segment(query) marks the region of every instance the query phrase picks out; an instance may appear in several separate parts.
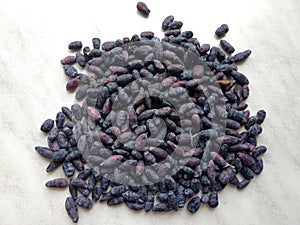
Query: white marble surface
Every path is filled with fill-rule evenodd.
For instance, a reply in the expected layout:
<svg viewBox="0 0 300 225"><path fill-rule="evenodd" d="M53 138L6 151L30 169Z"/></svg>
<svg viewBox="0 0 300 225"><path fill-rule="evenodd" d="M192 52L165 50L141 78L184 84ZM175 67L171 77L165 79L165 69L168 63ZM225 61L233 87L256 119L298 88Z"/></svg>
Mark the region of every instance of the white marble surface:
<svg viewBox="0 0 300 225"><path fill-rule="evenodd" d="M225 39L235 44L237 51L251 48L253 53L244 65L240 66L240 70L250 78L251 96L247 102L252 113L264 107L268 115L263 127L264 131L258 142L267 145L269 150L264 156L265 168L264 172L253 180L246 190L238 191L229 187L220 194L220 206L213 210L204 207L194 215L190 215L186 210L171 214L135 213L122 206L110 208L97 203L91 211L79 210L80 216L79 224L125 225L134 224L208 224L237 225L280 224L293 225L300 224L300 178L299 174L300 166L300 121L299 93L300 75L300 44L299 40L300 4L298 0L251 0L239 1L235 0L189 1L146 1L152 11L149 18L145 19L137 15L135 8L136 1L115 0L111 1L33 1L0 0L0 108L0 225L20 224L27 225L73 224L64 211L64 202L69 190L53 191L44 188L44 182L52 178L62 176L62 172L57 171L52 174L46 174L45 169L48 162L40 157L34 150L34 145L46 145L46 139L39 131L40 123L47 118L54 118L62 105L71 106L75 97L65 91L65 84L67 80L62 71L59 60L68 53L66 46L70 40L82 40L85 45L91 45L91 37L100 36L103 41L130 36L145 30L152 30L161 37L160 25L165 16L172 14L179 20L184 22L184 30L192 29L201 43L207 42L217 46L218 41L213 38L213 32L221 23L228 23L231 29Z"/></svg>

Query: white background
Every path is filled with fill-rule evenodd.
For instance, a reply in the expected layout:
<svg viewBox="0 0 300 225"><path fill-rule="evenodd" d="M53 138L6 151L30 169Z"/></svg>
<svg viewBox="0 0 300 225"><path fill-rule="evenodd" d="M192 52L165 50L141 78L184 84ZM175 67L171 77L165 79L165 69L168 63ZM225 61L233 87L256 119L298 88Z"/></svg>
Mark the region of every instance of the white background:
<svg viewBox="0 0 300 225"><path fill-rule="evenodd" d="M170 1L145 1L151 10L150 18L146 19L136 13L136 1L115 0L107 1L82 1L74 0L56 1L12 0L8 1L0 0L0 162L0 225L22 224L29 225L72 224L64 209L64 202L69 190L53 191L45 188L43 183L53 178L63 176L61 169L52 174L46 174L45 169L48 163L33 150L35 145L46 145L46 138L39 130L41 123L48 118L54 118L62 105L69 106L74 103L74 95L65 91L66 77L63 73L59 60L69 54L67 46L70 41L81 40L83 44L91 46L91 39L96 36L100 37L102 42L134 35L146 30L153 30L158 37L163 37L160 27L163 19L171 14L184 23L183 30L192 30L200 42L218 46L219 41L214 38L214 30L223 23L228 23L230 30L225 39L234 45L237 51L252 49L252 56L238 69L249 77L251 92L247 102L252 114L263 107L267 112L267 118L263 126L264 130L258 142L267 145L269 150L264 156L265 170L261 175L255 178L245 190L239 191L228 186L219 196L220 206L213 210L204 205L195 215L189 214L185 209L172 213L157 214L131 211L123 205L112 208L102 204L95 204L90 211L79 209L79 224L125 225L140 224L183 224L187 225L204 224L240 225L275 224L295 225L300 223L300 183L299 179L300 163L299 137L300 131L299 83L300 79L300 44L299 40L300 2L295 0L252 0Z"/></svg>

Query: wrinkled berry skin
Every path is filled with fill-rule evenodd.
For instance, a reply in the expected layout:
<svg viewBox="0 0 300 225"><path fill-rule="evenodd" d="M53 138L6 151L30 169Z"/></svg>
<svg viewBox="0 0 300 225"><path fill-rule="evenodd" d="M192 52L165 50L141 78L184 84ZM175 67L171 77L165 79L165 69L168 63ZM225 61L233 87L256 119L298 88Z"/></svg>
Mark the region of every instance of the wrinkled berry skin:
<svg viewBox="0 0 300 225"><path fill-rule="evenodd" d="M241 173L244 178L248 180L250 180L254 178L254 174L252 170L247 167L243 167L241 170Z"/></svg>
<svg viewBox="0 0 300 225"><path fill-rule="evenodd" d="M154 203L154 196L151 194L149 194L147 198L147 200L145 204L145 211L148 212L152 210Z"/></svg>
<svg viewBox="0 0 300 225"><path fill-rule="evenodd" d="M235 169L231 168L232 167L227 167L226 169L221 172L219 176L219 181L220 179L221 184L225 185L229 183L230 181L231 180L232 180L235 174Z"/></svg>
<svg viewBox="0 0 300 225"><path fill-rule="evenodd" d="M65 159L68 154L68 153L65 149L61 149L58 151L54 152L54 155L53 153L52 158L53 162L60 163L62 163Z"/></svg>
<svg viewBox="0 0 300 225"><path fill-rule="evenodd" d="M192 213L194 213L199 210L201 203L201 198L198 196L194 196L196 197L193 197L190 201L187 206L187 210Z"/></svg>
<svg viewBox="0 0 300 225"><path fill-rule="evenodd" d="M224 51L229 54L233 53L235 50L235 49L230 43L225 40L221 40L220 43L221 46Z"/></svg>
<svg viewBox="0 0 300 225"><path fill-rule="evenodd" d="M73 176L75 172L75 168L71 162L64 162L63 165L63 170L66 176L69 177Z"/></svg>
<svg viewBox="0 0 300 225"><path fill-rule="evenodd" d="M251 54L252 52L251 50L248 50L238 53L231 58L231 61L236 63L239 62L246 60Z"/></svg>
<svg viewBox="0 0 300 225"><path fill-rule="evenodd" d="M144 205L142 204L129 202L125 201L125 203L127 206L129 208L136 211L139 211L144 209Z"/></svg>
<svg viewBox="0 0 300 225"><path fill-rule="evenodd" d="M76 54L76 61L81 67L85 67L86 63L86 59L84 55L82 53L78 52Z"/></svg>
<svg viewBox="0 0 300 225"><path fill-rule="evenodd" d="M72 197L68 197L65 202L65 207L68 214L74 223L77 223L79 217L78 216L78 208L76 204L76 203Z"/></svg>
<svg viewBox="0 0 300 225"><path fill-rule="evenodd" d="M247 154L242 152L238 152L237 155L239 159L240 159L243 164L250 167L255 164L255 162L254 158Z"/></svg>
<svg viewBox="0 0 300 225"><path fill-rule="evenodd" d="M107 203L108 206L118 205L124 202L124 198L122 197L115 197L113 198L108 200Z"/></svg>
<svg viewBox="0 0 300 225"><path fill-rule="evenodd" d="M61 165L61 163L56 163L58 162L51 161L47 168L46 167L46 172L49 173L53 171Z"/></svg>
<svg viewBox="0 0 300 225"><path fill-rule="evenodd" d="M44 147L39 146L35 147L35 149L39 154L45 158L50 159L51 159L54 153L51 149Z"/></svg>
<svg viewBox="0 0 300 225"><path fill-rule="evenodd" d="M76 61L76 57L74 56L67 56L61 60L61 64L64 65L69 64L70 65L75 63Z"/></svg>
<svg viewBox="0 0 300 225"><path fill-rule="evenodd" d="M223 37L229 30L229 28L227 24L223 24L215 31L215 35L220 38L221 37Z"/></svg>
<svg viewBox="0 0 300 225"><path fill-rule="evenodd" d="M257 148L256 146L255 153L254 151L252 155L255 159L256 158L262 154L264 154L267 150L268 149L264 146L258 146Z"/></svg>
<svg viewBox="0 0 300 225"><path fill-rule="evenodd" d="M168 26L168 28L173 30L176 29L180 29L183 25L184 24L180 21L172 21Z"/></svg>
<svg viewBox="0 0 300 225"><path fill-rule="evenodd" d="M163 31L167 30L168 27L170 23L174 21L174 16L170 15L171 16L166 17L162 23L162 30L165 30Z"/></svg>
<svg viewBox="0 0 300 225"><path fill-rule="evenodd" d="M99 38L96 37L92 39L92 41L94 49L100 49L101 41Z"/></svg>
<svg viewBox="0 0 300 225"><path fill-rule="evenodd" d="M80 41L74 41L72 42L68 45L68 48L71 50L80 50L82 47L82 42Z"/></svg>
<svg viewBox="0 0 300 225"><path fill-rule="evenodd" d="M46 183L45 186L51 188L64 188L68 186L68 181L66 179L62 178L58 178L51 180Z"/></svg>
<svg viewBox="0 0 300 225"><path fill-rule="evenodd" d="M154 32L150 31L146 31L144 32L143 32L139 35L143 38L145 38L152 39L154 36Z"/></svg>
<svg viewBox="0 0 300 225"><path fill-rule="evenodd" d="M250 127L248 131L249 134L254 136L260 134L262 131L262 127L259 125L254 125Z"/></svg>
<svg viewBox="0 0 300 225"><path fill-rule="evenodd" d="M47 133L52 129L54 125L54 121L52 119L48 119L46 120L45 120L43 124L42 123L40 130L46 133Z"/></svg>
<svg viewBox="0 0 300 225"><path fill-rule="evenodd" d="M68 82L66 85L66 90L71 92L72 91L76 90L76 89L78 86L80 82L80 76L78 76L74 78L69 81Z"/></svg>
<svg viewBox="0 0 300 225"><path fill-rule="evenodd" d="M266 116L266 112L263 110L259 110L256 115L257 120L257 124L262 124L264 121Z"/></svg>
<svg viewBox="0 0 300 225"><path fill-rule="evenodd" d="M168 204L173 210L177 211L178 209L178 205L177 198L174 192L173 191L169 191L168 194Z"/></svg>
<svg viewBox="0 0 300 225"><path fill-rule="evenodd" d="M216 208L218 205L218 193L214 191L215 192L213 192L210 194L208 203L209 207L214 208Z"/></svg>
<svg viewBox="0 0 300 225"><path fill-rule="evenodd" d="M250 182L250 180L245 179L243 180L237 185L237 189L239 189L240 190L245 188Z"/></svg>
<svg viewBox="0 0 300 225"><path fill-rule="evenodd" d="M80 196L78 197L77 197L76 201L77 205L83 208L88 209L92 208L93 204L93 201L90 199L84 196Z"/></svg>
<svg viewBox="0 0 300 225"><path fill-rule="evenodd" d="M62 112L58 112L56 116L56 125L58 129L62 129L64 125L65 120L65 116Z"/></svg>
<svg viewBox="0 0 300 225"><path fill-rule="evenodd" d="M161 203L154 205L152 209L153 212L167 212L172 210L172 208L166 203Z"/></svg>
<svg viewBox="0 0 300 225"><path fill-rule="evenodd" d="M210 45L208 44L204 44L200 46L202 47L199 48L199 52L203 54L207 53L210 49Z"/></svg>
<svg viewBox="0 0 300 225"><path fill-rule="evenodd" d="M233 78L234 79L239 83L242 85L248 85L249 83L249 81L247 77L243 74L236 71L232 71L231 75Z"/></svg>
<svg viewBox="0 0 300 225"><path fill-rule="evenodd" d="M76 68L74 66L70 65L66 65L68 64L64 65L63 64L63 68L66 75L71 78L75 78L77 76L77 72L78 72Z"/></svg>
<svg viewBox="0 0 300 225"><path fill-rule="evenodd" d="M77 178L76 178L72 180L71 181L70 183L74 186L78 188L82 188L86 189L88 187L86 182L84 180Z"/></svg>
<svg viewBox="0 0 300 225"><path fill-rule="evenodd" d="M138 2L137 5L137 9L142 15L147 16L150 14L150 11L146 4L142 2Z"/></svg>
<svg viewBox="0 0 300 225"><path fill-rule="evenodd" d="M115 42L113 41L106 41L108 42L104 42L102 45L102 50L107 51L108 51L114 48L115 46Z"/></svg>

